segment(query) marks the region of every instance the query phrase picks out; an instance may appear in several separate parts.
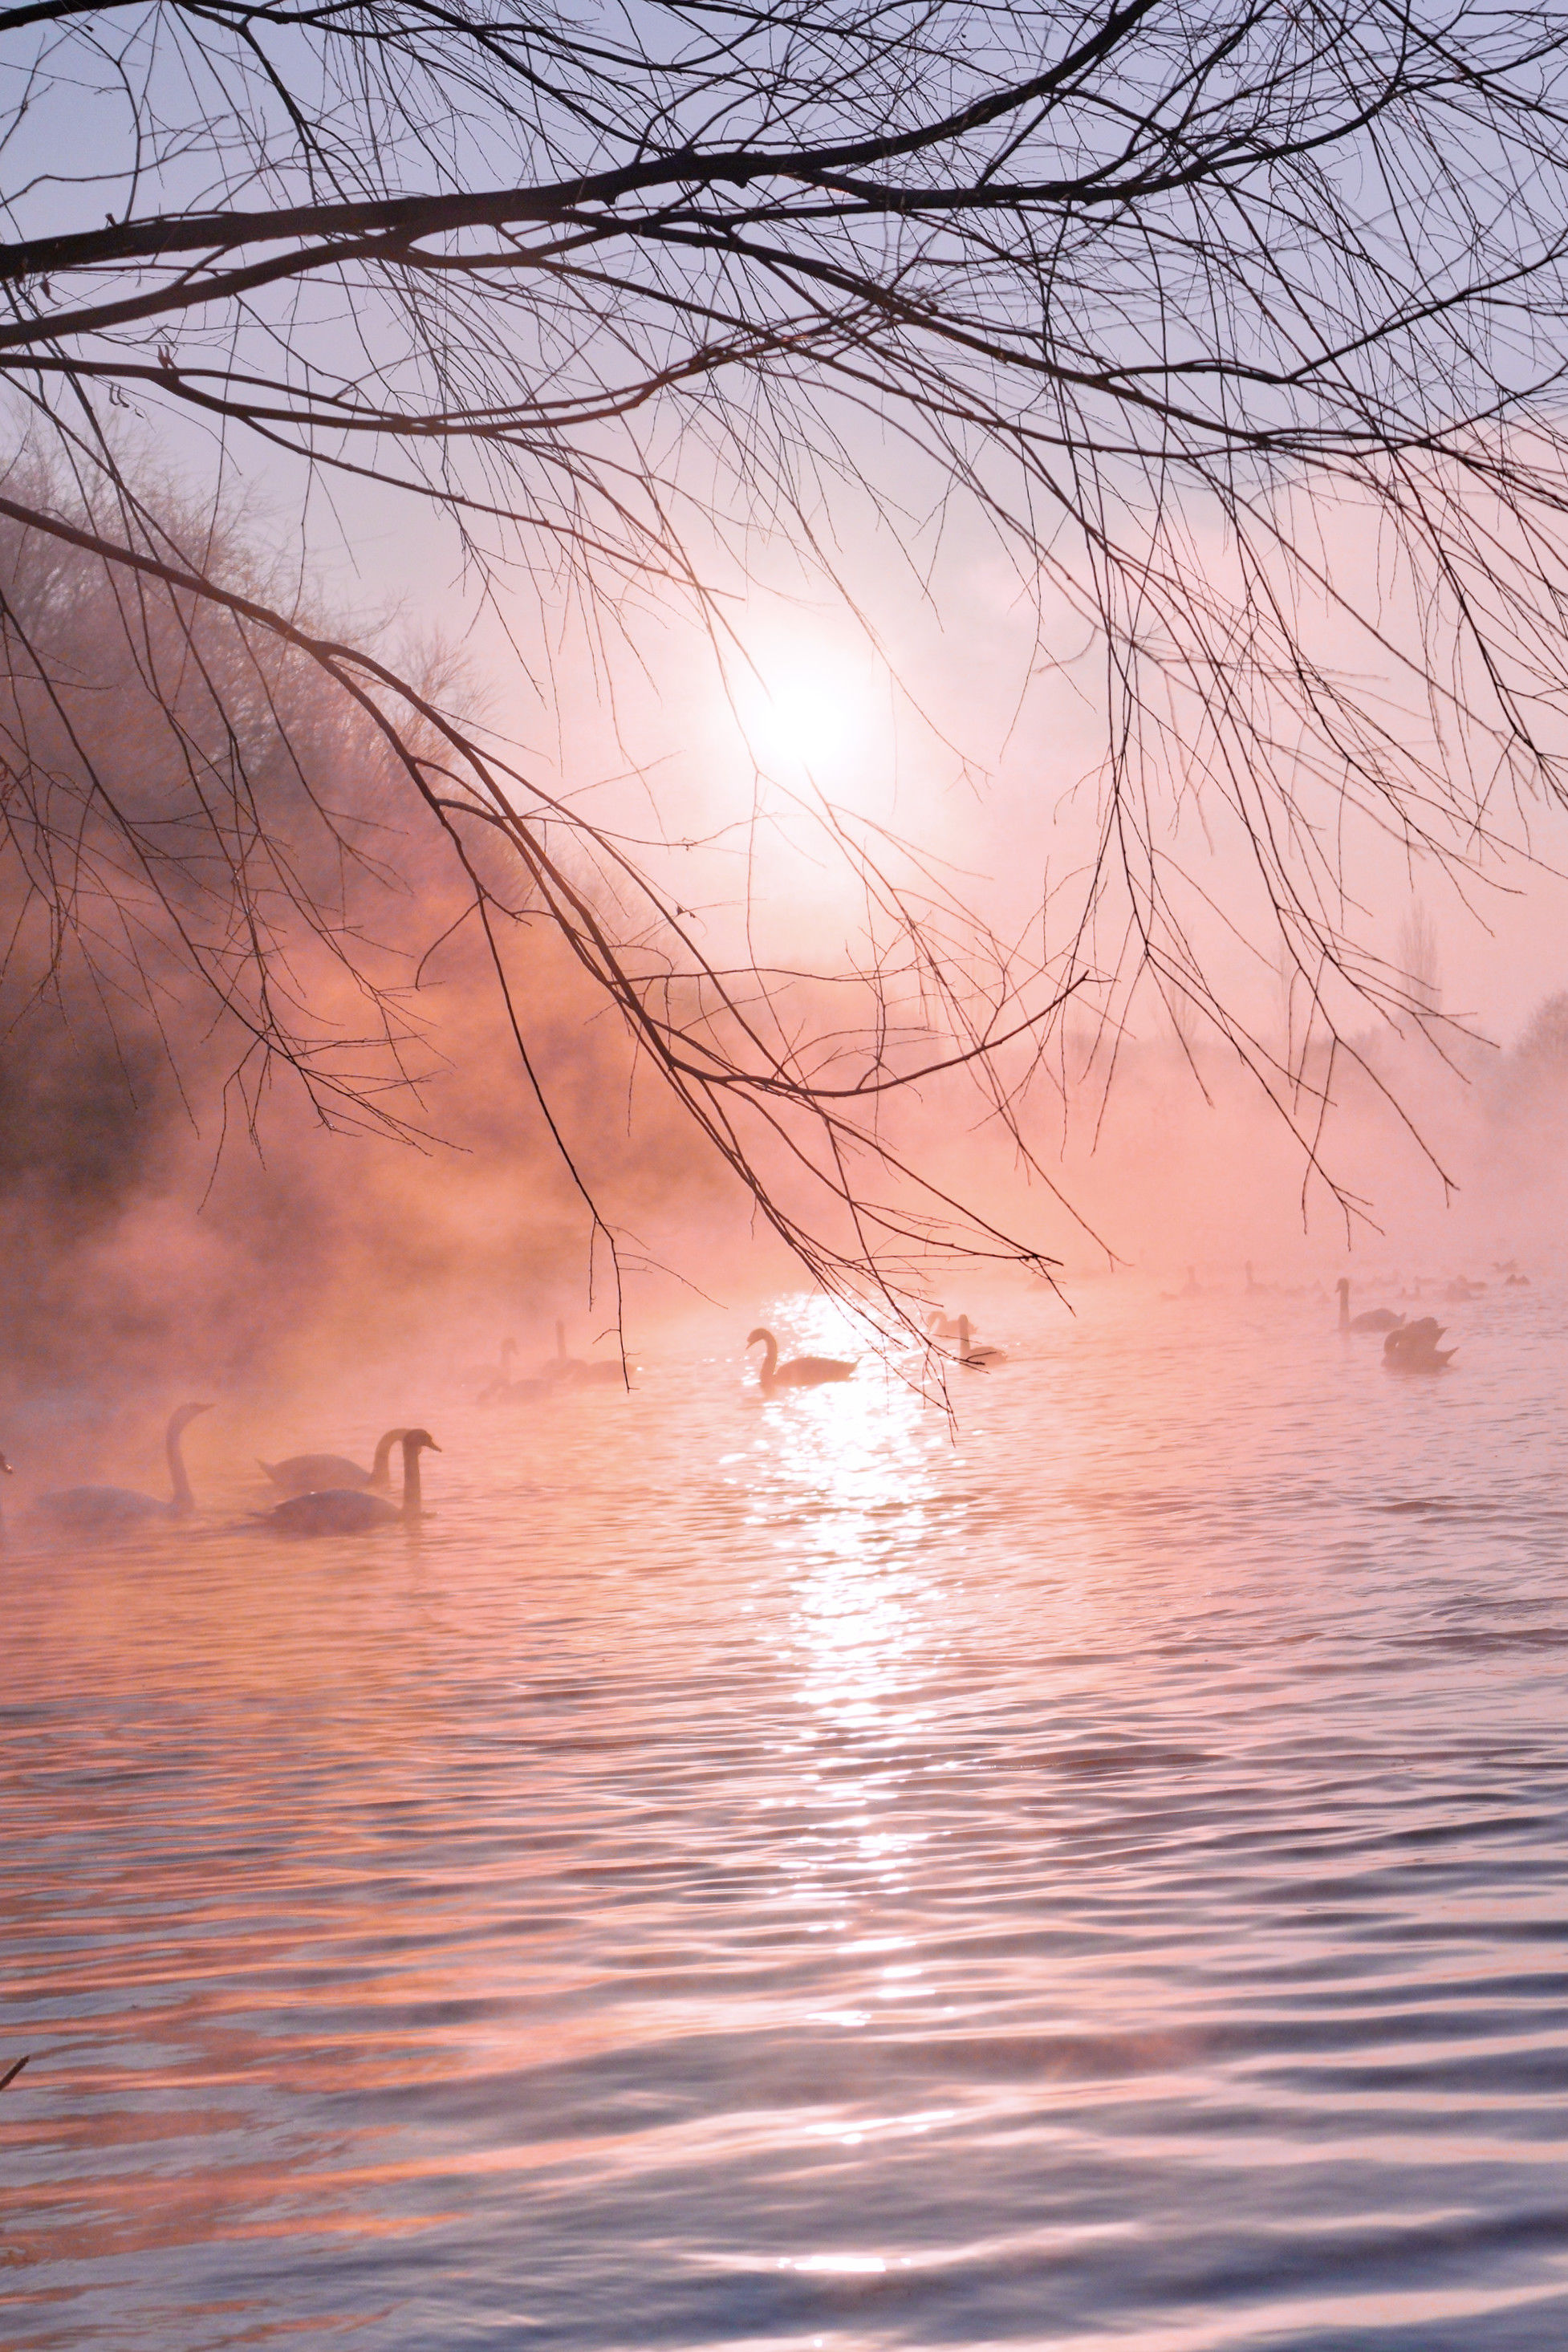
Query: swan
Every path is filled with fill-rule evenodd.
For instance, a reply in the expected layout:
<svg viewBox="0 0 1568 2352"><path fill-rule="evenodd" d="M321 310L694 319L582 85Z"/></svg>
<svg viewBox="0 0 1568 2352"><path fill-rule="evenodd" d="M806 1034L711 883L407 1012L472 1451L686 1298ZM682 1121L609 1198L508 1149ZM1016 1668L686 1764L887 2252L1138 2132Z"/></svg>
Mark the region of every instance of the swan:
<svg viewBox="0 0 1568 2352"><path fill-rule="evenodd" d="M500 1349L500 1366L499 1372L493 1373L478 1391L476 1401L479 1404L516 1402L542 1394L547 1384L543 1379L515 1379L511 1370L520 1350L516 1339L509 1339L502 1342Z"/></svg>
<svg viewBox="0 0 1568 2352"><path fill-rule="evenodd" d="M957 1333L959 1343L957 1360L963 1368L973 1370L989 1370L992 1366L1007 1360L1004 1350L991 1346L976 1346L972 1343L970 1321L966 1315L958 1318Z"/></svg>
<svg viewBox="0 0 1568 2352"><path fill-rule="evenodd" d="M306 1454L272 1464L261 1460L259 1465L272 1482L287 1494L352 1487L384 1489L390 1486L390 1455L393 1447L405 1434L401 1427L386 1431L377 1442L372 1470L364 1470L349 1459L331 1454Z"/></svg>
<svg viewBox="0 0 1568 2352"><path fill-rule="evenodd" d="M953 1338L959 1336L959 1321L949 1317L938 1308L927 1317L926 1328L929 1335L934 1338Z"/></svg>
<svg viewBox="0 0 1568 2352"><path fill-rule="evenodd" d="M542 1367L542 1381L559 1380L579 1384L615 1383L626 1386L626 1368L618 1360L586 1361L570 1357L567 1353L563 1323L558 1319L556 1326L557 1354L555 1358ZM519 1384L512 1393L521 1393L523 1384Z"/></svg>
<svg viewBox="0 0 1568 2352"><path fill-rule="evenodd" d="M1367 1311L1352 1318L1349 1309L1351 1285L1348 1278L1341 1277L1335 1286L1340 1304L1339 1328L1342 1332L1353 1331L1372 1331L1391 1332L1404 1327L1406 1318L1387 1308L1378 1308Z"/></svg>
<svg viewBox="0 0 1568 2352"><path fill-rule="evenodd" d="M403 1498L400 1506L360 1488L332 1488L294 1495L268 1512L257 1515L260 1523L277 1533L297 1536L356 1534L386 1525L413 1524L421 1517L422 1502L419 1457L422 1450L441 1450L427 1431L409 1428L400 1433L404 1465Z"/></svg>
<svg viewBox="0 0 1568 2352"><path fill-rule="evenodd" d="M1452 1303L1465 1303L1479 1296L1488 1287L1484 1282L1473 1284L1460 1275L1453 1278L1447 1286L1442 1295L1446 1301Z"/></svg>
<svg viewBox="0 0 1568 2352"><path fill-rule="evenodd" d="M499 1351L500 1360L499 1370L490 1373L478 1391L476 1401L481 1404L495 1402L509 1395L513 1388L513 1367L519 1352L518 1341L509 1338L502 1341Z"/></svg>
<svg viewBox="0 0 1568 2352"><path fill-rule="evenodd" d="M854 1363L815 1356L804 1356L779 1363L777 1341L772 1331L761 1326L751 1332L746 1342L747 1349L761 1342L766 1352L759 1375L759 1386L764 1394L778 1387L810 1387L849 1380L856 1367Z"/></svg>
<svg viewBox="0 0 1568 2352"><path fill-rule="evenodd" d="M205 1403L184 1403L171 1416L166 1428L165 1451L173 1488L172 1499L166 1502L137 1491L105 1486L86 1486L47 1493L37 1498L35 1507L65 1527L85 1531L158 1518L189 1517L195 1507L181 1446L182 1433L193 1419L213 1408Z"/></svg>
<svg viewBox="0 0 1568 2352"><path fill-rule="evenodd" d="M569 1356L566 1346L563 1322L558 1319L555 1325L557 1356L541 1366L541 1376L545 1380L575 1379L584 1368L579 1360Z"/></svg>
<svg viewBox="0 0 1568 2352"><path fill-rule="evenodd" d="M1384 1341L1384 1360L1386 1369L1402 1371L1426 1371L1443 1370L1450 1361L1456 1350L1441 1350L1436 1346L1445 1328L1429 1316L1389 1332Z"/></svg>

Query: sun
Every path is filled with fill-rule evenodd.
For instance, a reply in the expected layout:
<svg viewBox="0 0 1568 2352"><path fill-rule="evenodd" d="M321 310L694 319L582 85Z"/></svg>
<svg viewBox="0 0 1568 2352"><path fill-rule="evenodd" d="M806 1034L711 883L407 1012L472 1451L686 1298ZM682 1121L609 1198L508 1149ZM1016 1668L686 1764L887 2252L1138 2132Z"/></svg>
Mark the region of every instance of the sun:
<svg viewBox="0 0 1568 2352"><path fill-rule="evenodd" d="M756 656L754 668L736 692L737 710L746 740L760 767L787 781L836 782L863 767L875 753L884 730L871 662L865 656L826 643L795 643L768 647Z"/></svg>

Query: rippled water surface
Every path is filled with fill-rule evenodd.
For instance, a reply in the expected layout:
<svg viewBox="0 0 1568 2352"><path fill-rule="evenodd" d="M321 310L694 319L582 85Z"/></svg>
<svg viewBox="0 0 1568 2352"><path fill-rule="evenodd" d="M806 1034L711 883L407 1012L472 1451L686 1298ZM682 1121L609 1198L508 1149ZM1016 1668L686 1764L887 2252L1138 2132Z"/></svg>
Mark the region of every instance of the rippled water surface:
<svg viewBox="0 0 1568 2352"><path fill-rule="evenodd" d="M418 1401L446 1450L429 1462L424 1532L286 1546L232 1528L254 1492L216 1413L191 1433L205 1525L46 1556L15 1512L4 1581L1 2060L35 2053L0 2104L0 2340L183 2352L280 2344L421 2352L487 2347L1012 2346L1483 2352L1568 2346L1568 1780L1563 1672L1568 1625L1568 1356L1550 1289L1451 1312L1460 1356L1445 1378L1399 1381L1310 1302L1163 1305L1106 1288L1068 1318L1024 1293L984 1318L1013 1360L963 1383L960 1432L864 1369L849 1387L758 1402L731 1356L650 1361L635 1396L584 1392L510 1413Z"/></svg>

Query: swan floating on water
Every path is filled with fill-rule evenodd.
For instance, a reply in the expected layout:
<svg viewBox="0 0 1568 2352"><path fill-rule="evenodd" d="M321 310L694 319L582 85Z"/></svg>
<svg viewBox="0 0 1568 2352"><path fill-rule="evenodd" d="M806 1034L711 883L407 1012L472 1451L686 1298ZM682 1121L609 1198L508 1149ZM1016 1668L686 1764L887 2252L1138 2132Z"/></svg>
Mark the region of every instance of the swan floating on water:
<svg viewBox="0 0 1568 2352"><path fill-rule="evenodd" d="M540 1368L543 1381L563 1381L577 1384L595 1384L613 1382L626 1386L626 1371L620 1360L587 1361L571 1357L567 1352L564 1323L557 1319L556 1326L557 1356Z"/></svg>
<svg viewBox="0 0 1568 2352"><path fill-rule="evenodd" d="M519 1380L514 1377L512 1369L519 1352L518 1342L512 1338L502 1341L500 1350L500 1370L489 1379L477 1393L476 1402L480 1404L518 1402L544 1393L547 1382L542 1378Z"/></svg>
<svg viewBox="0 0 1568 2352"><path fill-rule="evenodd" d="M1368 1310L1352 1318L1349 1307L1351 1286L1348 1277L1340 1277L1335 1286L1340 1301L1339 1328L1341 1331L1371 1331L1392 1332L1405 1326L1406 1318L1385 1307Z"/></svg>
<svg viewBox="0 0 1568 2352"><path fill-rule="evenodd" d="M195 1508L180 1443L185 1428L193 1419L213 1408L206 1402L193 1402L181 1405L170 1417L165 1433L165 1452L174 1492L167 1502L137 1491L105 1486L85 1486L47 1493L37 1497L35 1507L62 1527L89 1531L157 1518L179 1518L190 1516Z"/></svg>
<svg viewBox="0 0 1568 2352"><path fill-rule="evenodd" d="M987 1370L1006 1360L1005 1353L998 1348L987 1345L976 1346L972 1342L970 1320L966 1315L958 1318L957 1333L959 1343L957 1360L962 1367L972 1370Z"/></svg>
<svg viewBox="0 0 1568 2352"><path fill-rule="evenodd" d="M376 1443L373 1467L366 1471L348 1458L329 1454L306 1454L272 1464L262 1461L258 1465L274 1484L290 1495L331 1489L359 1487L379 1490L390 1487L390 1457L393 1447L405 1434L401 1427L386 1431Z"/></svg>
<svg viewBox="0 0 1568 2352"><path fill-rule="evenodd" d="M428 1432L418 1428L400 1432L404 1471L402 1505L398 1506L361 1487L331 1489L296 1494L268 1512L257 1515L260 1524L277 1533L293 1536L321 1536L362 1533L383 1526L416 1523L421 1515L422 1500L419 1456L423 1450L441 1451Z"/></svg>
<svg viewBox="0 0 1568 2352"><path fill-rule="evenodd" d="M1436 1371L1447 1367L1456 1350L1441 1350L1436 1346L1445 1328L1429 1316L1390 1331L1384 1341L1384 1364L1387 1369L1402 1371Z"/></svg>
<svg viewBox="0 0 1568 2352"><path fill-rule="evenodd" d="M747 1349L760 1343L765 1347L765 1357L759 1374L759 1384L764 1394L778 1387L813 1387L848 1380L856 1368L855 1363L816 1356L805 1356L779 1362L776 1337L764 1327L752 1329L746 1342Z"/></svg>

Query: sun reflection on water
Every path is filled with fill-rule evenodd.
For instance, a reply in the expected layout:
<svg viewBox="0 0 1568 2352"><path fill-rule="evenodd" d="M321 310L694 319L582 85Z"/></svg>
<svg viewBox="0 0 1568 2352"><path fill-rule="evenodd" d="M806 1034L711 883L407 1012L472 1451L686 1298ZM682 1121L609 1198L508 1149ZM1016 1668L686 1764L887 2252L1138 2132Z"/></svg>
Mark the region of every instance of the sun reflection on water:
<svg viewBox="0 0 1568 2352"><path fill-rule="evenodd" d="M16 1929L0 2026L34 2063L5 2097L7 2281L26 2341L204 2352L214 2339L370 2332L392 2352L425 2345L435 2294L464 2338L521 2326L570 2352L612 2340L718 2347L1060 2340L1149 2352L1291 2337L1338 2344L1377 2306L1402 2340L1492 2341L1521 2297L1563 2302L1545 2211L1568 2173L1550 2107L1563 2070L1560 1982L1546 1964L1562 1910L1562 1464L1538 1435L1563 1378L1557 1297L1515 1393L1388 1394L1380 1363L1303 1318L1277 1334L1110 1299L1068 1349L1003 1299L986 1309L1008 1372L966 1384L958 1432L864 1360L847 1384L763 1399L728 1352L652 1367L634 1394L563 1396L515 1421L441 1419L441 1483L423 1543L271 1559L216 1524L100 1556L7 1554L5 1895ZM784 1351L857 1352L830 1305L773 1303ZM1473 1496L1466 1520L1386 1517L1395 1491ZM1531 2343L1568 2340L1543 2301ZM1463 2183L1463 2243L1442 2232Z"/></svg>

